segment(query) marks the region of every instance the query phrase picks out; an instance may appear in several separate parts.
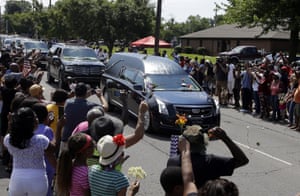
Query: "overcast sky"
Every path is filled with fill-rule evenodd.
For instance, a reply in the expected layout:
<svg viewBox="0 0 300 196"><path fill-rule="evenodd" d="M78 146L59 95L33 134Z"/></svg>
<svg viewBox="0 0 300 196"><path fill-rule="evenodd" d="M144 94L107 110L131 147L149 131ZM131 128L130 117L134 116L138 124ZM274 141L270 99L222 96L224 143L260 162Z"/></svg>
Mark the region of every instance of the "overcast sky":
<svg viewBox="0 0 300 196"><path fill-rule="evenodd" d="M213 18L215 14L214 10L215 6L215 3L220 4L222 2L226 4L227 0L162 0L162 16L165 20L169 20L170 18L174 18L176 22L183 22L191 15L195 16L196 15L203 17ZM39 2L43 2L44 6L48 6L49 4L49 0L39 0ZM0 0L1 11L5 1L5 0ZM152 2L156 7L157 1L158 0L150 0L150 2ZM52 0L52 4L53 4L58 0ZM220 10L219 14L223 13Z"/></svg>
<svg viewBox="0 0 300 196"><path fill-rule="evenodd" d="M182 22L186 21L189 16L191 15L195 16L198 15L202 17L211 18L213 18L215 14L214 10L215 6L215 1L217 4L221 4L221 2L225 3L228 1L224 0L162 0L163 4L162 5L162 17L166 19L167 20L171 18L174 18L176 22ZM153 2L157 2L156 0L152 0ZM221 10L220 12L217 14L221 14Z"/></svg>

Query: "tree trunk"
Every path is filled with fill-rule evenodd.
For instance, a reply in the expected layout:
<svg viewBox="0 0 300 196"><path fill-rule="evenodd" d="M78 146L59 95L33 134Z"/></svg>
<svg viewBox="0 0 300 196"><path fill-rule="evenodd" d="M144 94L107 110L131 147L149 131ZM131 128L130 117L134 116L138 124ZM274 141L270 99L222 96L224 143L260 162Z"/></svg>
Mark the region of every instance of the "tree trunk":
<svg viewBox="0 0 300 196"><path fill-rule="evenodd" d="M113 51L114 43L112 42L113 43L109 43L107 44L108 50L108 55L110 59L111 56Z"/></svg>

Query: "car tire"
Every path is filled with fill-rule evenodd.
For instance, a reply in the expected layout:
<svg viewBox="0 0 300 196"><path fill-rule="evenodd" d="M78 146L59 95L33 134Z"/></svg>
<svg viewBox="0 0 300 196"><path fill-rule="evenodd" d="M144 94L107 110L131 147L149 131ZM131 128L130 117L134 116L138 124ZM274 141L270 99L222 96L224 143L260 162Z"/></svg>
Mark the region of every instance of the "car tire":
<svg viewBox="0 0 300 196"><path fill-rule="evenodd" d="M51 76L50 65L48 65L47 72L47 82L50 84L54 82L54 78Z"/></svg>
<svg viewBox="0 0 300 196"><path fill-rule="evenodd" d="M145 113L145 121L149 120L148 121L148 128L147 126L147 122L145 122L144 128L146 133L158 133L159 131L159 124L155 123L153 119L150 111L149 111Z"/></svg>

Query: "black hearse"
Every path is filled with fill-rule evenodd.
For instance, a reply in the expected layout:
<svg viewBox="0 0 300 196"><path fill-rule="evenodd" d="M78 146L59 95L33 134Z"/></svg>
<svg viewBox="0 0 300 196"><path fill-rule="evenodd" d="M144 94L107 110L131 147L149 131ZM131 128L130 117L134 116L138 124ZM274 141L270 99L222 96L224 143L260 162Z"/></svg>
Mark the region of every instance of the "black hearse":
<svg viewBox="0 0 300 196"><path fill-rule="evenodd" d="M166 130L177 131L181 130L175 123L177 118L176 114L185 115L188 120L187 125L195 124L199 124L205 129L220 125L220 109L212 97L207 94L195 80L180 67L180 65L167 58L156 56L134 53L114 53L110 59L102 76L101 85L103 89L104 95L111 107L122 107L122 102L120 96L120 91L125 89L128 93L128 107L130 114L137 116L139 103L143 100L146 100L149 106L149 111L146 115L147 122L145 126L146 131L158 131L162 132Z"/></svg>

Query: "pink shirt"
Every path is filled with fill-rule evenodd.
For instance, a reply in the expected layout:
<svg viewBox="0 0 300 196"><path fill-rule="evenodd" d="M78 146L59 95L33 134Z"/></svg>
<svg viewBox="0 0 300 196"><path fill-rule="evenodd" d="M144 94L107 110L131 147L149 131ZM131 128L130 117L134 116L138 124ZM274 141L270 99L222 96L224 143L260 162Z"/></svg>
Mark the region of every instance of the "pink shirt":
<svg viewBox="0 0 300 196"><path fill-rule="evenodd" d="M273 80L270 87L271 91L271 95L278 95L280 92L281 91L280 86L280 82L274 82Z"/></svg>
<svg viewBox="0 0 300 196"><path fill-rule="evenodd" d="M73 135L80 132L85 131L88 129L88 121L84 121L80 123L79 123L75 128L72 133L72 135Z"/></svg>
<svg viewBox="0 0 300 196"><path fill-rule="evenodd" d="M73 166L72 177L72 183L70 192L70 196L80 196L84 195L84 193L88 190L90 190L88 178L88 167L86 166L75 166L74 168Z"/></svg>

